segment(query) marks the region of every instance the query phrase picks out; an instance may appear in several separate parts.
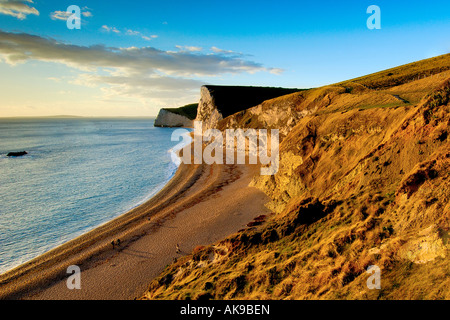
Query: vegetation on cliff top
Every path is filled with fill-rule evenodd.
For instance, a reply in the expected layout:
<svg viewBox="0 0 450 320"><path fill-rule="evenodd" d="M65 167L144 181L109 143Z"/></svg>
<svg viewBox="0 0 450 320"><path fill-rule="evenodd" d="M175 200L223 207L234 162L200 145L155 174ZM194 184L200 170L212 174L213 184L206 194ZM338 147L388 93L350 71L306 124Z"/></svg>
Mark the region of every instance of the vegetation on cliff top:
<svg viewBox="0 0 450 320"><path fill-rule="evenodd" d="M257 105L266 100L271 99L292 93L301 91L306 89L271 87L236 86L228 86L204 85L211 93L214 99L214 103L224 118L237 112Z"/></svg>
<svg viewBox="0 0 450 320"><path fill-rule="evenodd" d="M198 103L192 103L194 104L189 104L181 107L175 108L164 108L162 109L185 117L186 117L191 120L193 120L196 118L197 114Z"/></svg>

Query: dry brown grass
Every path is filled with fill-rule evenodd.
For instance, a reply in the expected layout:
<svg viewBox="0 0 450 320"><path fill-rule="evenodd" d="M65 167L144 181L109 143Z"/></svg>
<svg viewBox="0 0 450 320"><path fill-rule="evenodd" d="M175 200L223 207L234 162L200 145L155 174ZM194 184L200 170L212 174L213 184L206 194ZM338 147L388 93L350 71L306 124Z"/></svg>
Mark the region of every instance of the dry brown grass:
<svg viewBox="0 0 450 320"><path fill-rule="evenodd" d="M358 80L365 86L355 85L351 92L346 92L344 84L311 90L276 99L269 103L288 104L291 100L301 109L328 103L314 113L300 118L281 143L281 168L275 176L255 179L254 184L266 192L272 200L270 206L277 213L267 218L263 225L254 225L210 247L197 248L193 254L168 267L150 286L144 298L149 299L450 299L450 266L448 262L450 219L450 145L448 134L450 123L450 82L447 71L428 79L412 80L420 70L425 74L446 68L450 55L441 58L397 69L397 76L390 82L386 80L387 74L383 73ZM366 271L371 264L381 267L382 290L369 290L366 285L368 275ZM391 108L378 104L390 103L393 94L410 99L414 103L404 103ZM386 88L391 82L398 83L402 78L404 82L394 87ZM248 117L244 112L238 122ZM380 89L375 92L370 86Z"/></svg>

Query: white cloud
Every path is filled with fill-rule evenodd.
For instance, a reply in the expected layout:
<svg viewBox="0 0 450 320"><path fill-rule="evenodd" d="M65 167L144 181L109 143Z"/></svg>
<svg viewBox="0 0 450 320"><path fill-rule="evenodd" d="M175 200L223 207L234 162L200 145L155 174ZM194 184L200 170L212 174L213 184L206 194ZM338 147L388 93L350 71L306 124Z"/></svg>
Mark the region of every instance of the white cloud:
<svg viewBox="0 0 450 320"><path fill-rule="evenodd" d="M126 35L134 36L138 36L145 40L149 41L158 37L157 35L150 35L148 36L143 34L139 31L129 29L125 29L126 31Z"/></svg>
<svg viewBox="0 0 450 320"><path fill-rule="evenodd" d="M106 25L103 25L101 28L101 30L108 32L121 33L116 27L110 27Z"/></svg>
<svg viewBox="0 0 450 320"><path fill-rule="evenodd" d="M268 71L272 74L278 75L282 74L285 70L280 68L269 68Z"/></svg>
<svg viewBox="0 0 450 320"><path fill-rule="evenodd" d="M22 20L26 19L27 15L39 15L39 11L35 8L26 3L33 4L33 0L0 0L0 14L9 15L18 19Z"/></svg>
<svg viewBox="0 0 450 320"><path fill-rule="evenodd" d="M203 48L194 46L184 46L176 45L176 49L177 48L182 51L189 52L198 52L203 50Z"/></svg>
<svg viewBox="0 0 450 320"><path fill-rule="evenodd" d="M213 76L226 73L259 72L257 71L268 72L277 70L272 68L267 68L258 63L238 57L209 54L187 51L174 52L161 50L153 47L129 47L125 48L107 47L102 45L88 46L82 46L67 44L56 40L23 33L13 33L0 31L0 50L9 64L30 60L53 61L80 68L123 68L140 73L157 71L180 76ZM114 32L115 28L104 25L103 29Z"/></svg>
<svg viewBox="0 0 450 320"><path fill-rule="evenodd" d="M141 35L142 39L149 41L158 37L158 35L154 35L146 36L142 35L142 37Z"/></svg>
<svg viewBox="0 0 450 320"><path fill-rule="evenodd" d="M55 11L51 13L50 16L52 20L63 20L65 21L73 14L66 11Z"/></svg>
<svg viewBox="0 0 450 320"><path fill-rule="evenodd" d="M30 61L43 61L63 64L77 70L79 75L72 80L73 84L99 88L110 97L114 95L118 97L136 97L140 99L169 99L182 96L192 96L198 93L198 88L206 82L200 79L206 79L226 74L233 74L263 72L280 73L280 69L265 67L259 63L236 56L211 53L202 53L197 50L189 51L166 51L151 47L107 47L103 45L82 46L65 43L52 39L24 33L13 33L0 31L0 56L6 63L13 65ZM104 25L103 29L113 32L118 29Z"/></svg>
<svg viewBox="0 0 450 320"><path fill-rule="evenodd" d="M67 19L74 13L70 12L57 10L58 11L51 12L50 15L51 19L54 20L60 20L67 21ZM87 18L93 16L91 12L87 10L91 10L87 7L83 7L82 10L81 15Z"/></svg>
<svg viewBox="0 0 450 320"><path fill-rule="evenodd" d="M154 39L158 37L157 35L150 35L148 36L143 34L139 31L129 29L125 28L124 30L124 34L128 36L138 36L145 40L149 41ZM121 34L122 32L118 29L116 27L112 27L105 25L104 24L101 28L102 31L111 32L113 32L117 34Z"/></svg>
<svg viewBox="0 0 450 320"><path fill-rule="evenodd" d="M216 53L229 54L236 54L235 52L230 50L226 50L220 49L214 46L210 48L212 49L211 50Z"/></svg>
<svg viewBox="0 0 450 320"><path fill-rule="evenodd" d="M92 11L92 9L86 6L85 6L80 10L82 10L81 15L87 18L92 17L93 17L93 15L91 11Z"/></svg>
<svg viewBox="0 0 450 320"><path fill-rule="evenodd" d="M140 35L140 32L139 31L129 30L131 29L126 29L126 34L129 35L135 35L133 36L137 35Z"/></svg>

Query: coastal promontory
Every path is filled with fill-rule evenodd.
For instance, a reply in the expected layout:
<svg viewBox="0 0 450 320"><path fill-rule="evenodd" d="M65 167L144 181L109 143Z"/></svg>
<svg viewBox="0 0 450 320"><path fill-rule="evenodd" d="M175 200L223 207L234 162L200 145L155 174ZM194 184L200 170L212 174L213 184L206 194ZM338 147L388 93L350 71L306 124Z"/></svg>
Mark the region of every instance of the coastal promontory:
<svg viewBox="0 0 450 320"><path fill-rule="evenodd" d="M193 127L193 122L196 117L197 113L197 109L198 103L190 104L177 108L166 108L160 109L159 114L155 120L154 127L187 127L189 128Z"/></svg>

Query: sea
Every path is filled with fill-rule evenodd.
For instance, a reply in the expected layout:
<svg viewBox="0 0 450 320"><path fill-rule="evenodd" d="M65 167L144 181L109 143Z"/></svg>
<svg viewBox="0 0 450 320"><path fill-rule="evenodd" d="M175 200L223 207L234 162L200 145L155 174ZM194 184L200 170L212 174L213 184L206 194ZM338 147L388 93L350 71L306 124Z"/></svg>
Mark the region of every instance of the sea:
<svg viewBox="0 0 450 320"><path fill-rule="evenodd" d="M169 181L176 171L177 164L172 161L171 150L179 142L171 140L173 128L158 128L153 126L155 120L151 118L0 118L0 274L5 272L111 220L148 200L160 190ZM20 157L7 157L7 152L27 151L27 155Z"/></svg>

